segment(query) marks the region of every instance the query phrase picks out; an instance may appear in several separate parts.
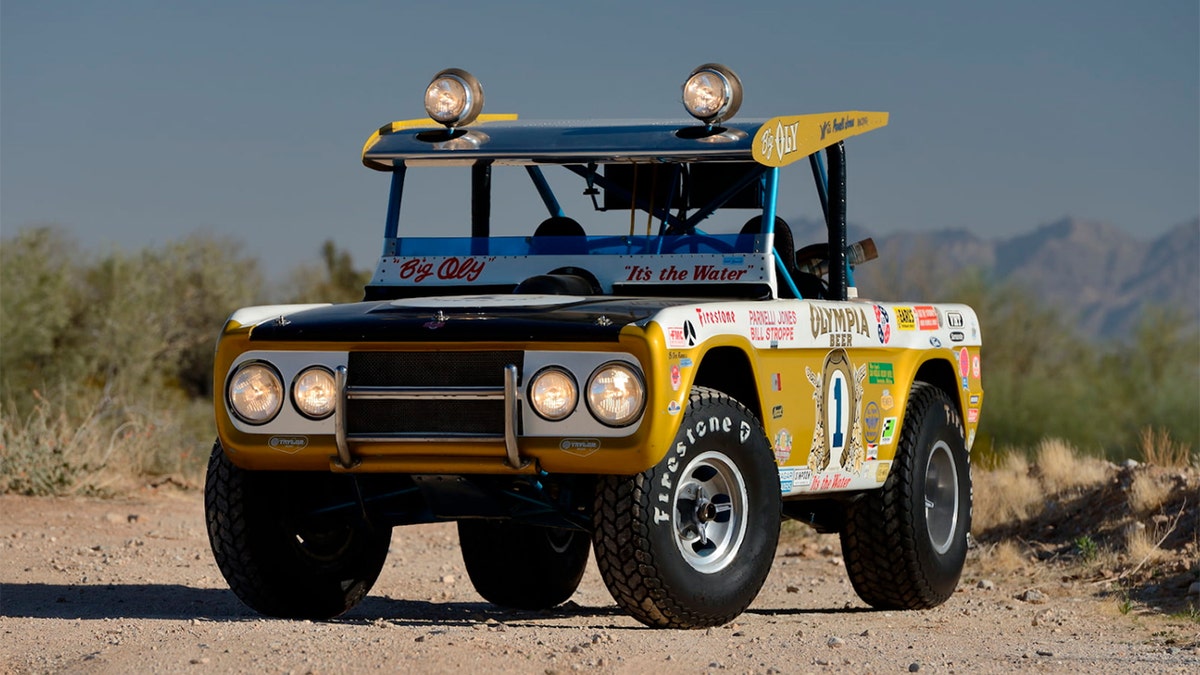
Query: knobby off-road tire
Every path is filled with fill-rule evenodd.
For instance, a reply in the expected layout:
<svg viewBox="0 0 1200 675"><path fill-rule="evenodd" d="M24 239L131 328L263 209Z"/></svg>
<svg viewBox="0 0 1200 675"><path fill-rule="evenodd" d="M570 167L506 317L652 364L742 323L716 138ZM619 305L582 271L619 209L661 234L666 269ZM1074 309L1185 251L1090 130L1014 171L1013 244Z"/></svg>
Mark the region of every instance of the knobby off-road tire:
<svg viewBox="0 0 1200 675"><path fill-rule="evenodd" d="M461 520L458 524L461 553L469 576L476 591L489 602L504 607L535 610L552 608L568 600L579 586L590 554L591 542L586 532L536 526L508 521L484 520Z"/></svg>
<svg viewBox="0 0 1200 675"><path fill-rule="evenodd" d="M968 454L965 448L960 414L945 392L927 383L915 382L911 390L907 412L892 469L883 487L864 496L849 507L845 525L840 536L847 573L858 596L871 606L881 609L927 609L941 604L952 595L960 577L966 555L971 519L972 490Z"/></svg>
<svg viewBox="0 0 1200 675"><path fill-rule="evenodd" d="M648 470L630 477L608 476L598 485L593 540L599 571L614 599L637 620L654 627L701 628L724 624L743 612L758 593L770 569L778 541L781 517L781 490L771 447L759 420L740 403L715 390L699 387L692 391L681 427L662 462Z"/></svg>
<svg viewBox="0 0 1200 675"><path fill-rule="evenodd" d="M261 614L286 618L327 619L343 613L363 599L382 570L390 542L392 528L375 526L362 520L355 508L335 515L311 516L311 507L324 503L333 487L345 477L318 473L247 471L232 465L217 441L210 456L205 487L205 511L210 544L219 568L238 599Z"/></svg>

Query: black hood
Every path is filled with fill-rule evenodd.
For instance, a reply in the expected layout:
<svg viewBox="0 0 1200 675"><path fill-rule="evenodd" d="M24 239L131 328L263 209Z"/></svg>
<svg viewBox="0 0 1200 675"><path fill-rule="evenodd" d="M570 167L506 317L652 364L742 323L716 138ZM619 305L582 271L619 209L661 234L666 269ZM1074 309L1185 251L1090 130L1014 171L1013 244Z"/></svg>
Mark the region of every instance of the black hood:
<svg viewBox="0 0 1200 675"><path fill-rule="evenodd" d="M365 302L327 306L286 314L280 319L267 321L251 329L251 341L373 342L482 341L616 341L624 325L644 321L663 308L688 303L682 299L611 298L583 298L563 296L496 296L457 296Z"/></svg>

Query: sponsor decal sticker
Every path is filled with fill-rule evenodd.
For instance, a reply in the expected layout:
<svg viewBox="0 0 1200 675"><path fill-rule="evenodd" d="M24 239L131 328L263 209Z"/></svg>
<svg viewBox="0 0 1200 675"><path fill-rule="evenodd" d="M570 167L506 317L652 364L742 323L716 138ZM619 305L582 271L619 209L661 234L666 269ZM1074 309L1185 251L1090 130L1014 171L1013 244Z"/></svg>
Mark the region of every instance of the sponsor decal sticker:
<svg viewBox="0 0 1200 675"><path fill-rule="evenodd" d="M968 423L977 423L979 418L979 408L969 408L967 412Z"/></svg>
<svg viewBox="0 0 1200 675"><path fill-rule="evenodd" d="M981 397L977 394L972 394L969 399L969 404L972 406L978 406Z"/></svg>
<svg viewBox="0 0 1200 675"><path fill-rule="evenodd" d="M961 342L965 340L965 334L961 331L952 331L950 334L951 341L956 342Z"/></svg>
<svg viewBox="0 0 1200 675"><path fill-rule="evenodd" d="M891 333L890 319L889 314L883 306L875 305L875 311L876 319L878 324L877 329L878 340L882 344L886 344L890 341Z"/></svg>
<svg viewBox="0 0 1200 675"><path fill-rule="evenodd" d="M930 345L934 348L942 348L942 343L937 336L930 336L929 341Z"/></svg>
<svg viewBox="0 0 1200 675"><path fill-rule="evenodd" d="M913 308L917 321L918 329L923 331L932 330L937 330L940 326L937 312L935 308L931 306L917 306Z"/></svg>
<svg viewBox="0 0 1200 675"><path fill-rule="evenodd" d="M778 464L785 464L791 455L793 444L793 437L785 428L775 435L774 444L774 453Z"/></svg>
<svg viewBox="0 0 1200 675"><path fill-rule="evenodd" d="M586 457L594 453L601 447L601 443L599 439L589 438L585 439L567 438L560 441L560 449L566 453L581 457Z"/></svg>
<svg viewBox="0 0 1200 675"><path fill-rule="evenodd" d="M981 375L981 370L980 357L976 354L972 359L972 374L975 379L980 379Z"/></svg>
<svg viewBox="0 0 1200 675"><path fill-rule="evenodd" d="M775 405L772 409L772 419L781 419L783 416L783 412L784 410L783 405Z"/></svg>
<svg viewBox="0 0 1200 675"><path fill-rule="evenodd" d="M772 373L771 379L772 387L772 391L782 391L782 384L781 373Z"/></svg>
<svg viewBox="0 0 1200 675"><path fill-rule="evenodd" d="M309 441L306 436L273 436L268 441L268 446L275 450L288 454L293 454L307 447Z"/></svg>
<svg viewBox="0 0 1200 675"><path fill-rule="evenodd" d="M730 325L736 323L736 313L732 310L727 310L723 309L717 310L707 310L700 308L696 308L697 316L697 320L701 326L714 325Z"/></svg>
<svg viewBox="0 0 1200 675"><path fill-rule="evenodd" d="M812 484L812 473L810 469L806 467L797 467L794 476L794 482L797 487L806 487Z"/></svg>
<svg viewBox="0 0 1200 675"><path fill-rule="evenodd" d="M868 362L868 382L871 384L895 384L893 364L885 362Z"/></svg>
<svg viewBox="0 0 1200 675"><path fill-rule="evenodd" d="M956 311L947 312L947 322L950 327L955 328L960 328L964 326L962 314Z"/></svg>
<svg viewBox="0 0 1200 675"><path fill-rule="evenodd" d="M912 307L901 306L894 308L898 330L911 331L916 329L916 318L914 313Z"/></svg>
<svg viewBox="0 0 1200 675"><path fill-rule="evenodd" d="M810 305L810 323L813 340L828 334L830 347L850 347L856 334L871 340L872 335L866 312L862 307L829 307Z"/></svg>
<svg viewBox="0 0 1200 675"><path fill-rule="evenodd" d="M964 347L959 350L958 356L959 372L960 376L966 377L970 371L971 366L970 355L966 347Z"/></svg>
<svg viewBox="0 0 1200 675"><path fill-rule="evenodd" d="M874 461L878 459L878 445L873 443L868 443L866 447L867 447L866 459L869 461Z"/></svg>
<svg viewBox="0 0 1200 675"><path fill-rule="evenodd" d="M875 477L876 483L882 483L886 481L890 466L890 462L881 462L876 465Z"/></svg>
<svg viewBox="0 0 1200 675"><path fill-rule="evenodd" d="M475 282L484 270L488 262L495 259L447 257L434 267L436 261L430 261L424 258L409 258L400 264L398 275L400 279L421 283L432 276L439 280L445 280Z"/></svg>
<svg viewBox="0 0 1200 675"><path fill-rule="evenodd" d="M883 420L879 445L889 445L893 443L897 425L897 417L888 417Z"/></svg>
<svg viewBox="0 0 1200 675"><path fill-rule="evenodd" d="M681 406L679 402L675 400L669 402L667 409L667 412L672 415L678 414L681 410Z"/></svg>
<svg viewBox="0 0 1200 675"><path fill-rule="evenodd" d="M671 386L674 391L678 391L681 384L681 375L679 366L675 364L672 364L670 370L670 380Z"/></svg>
<svg viewBox="0 0 1200 675"><path fill-rule="evenodd" d="M687 368L693 366L693 362L690 358L684 357L679 360L679 364L680 368Z"/></svg>
<svg viewBox="0 0 1200 675"><path fill-rule="evenodd" d="M748 314L750 339L756 341L770 341L774 344L780 341L793 341L796 336L797 313L792 310L750 310Z"/></svg>
<svg viewBox="0 0 1200 675"><path fill-rule="evenodd" d="M894 408L894 399L890 392L888 389L884 389L880 398L880 405L884 411L889 411Z"/></svg>
<svg viewBox="0 0 1200 675"><path fill-rule="evenodd" d="M863 419L864 430L863 435L864 439L867 443L872 445L877 443L879 436L881 416L880 407L878 403L872 401L867 403L864 410Z"/></svg>
<svg viewBox="0 0 1200 675"><path fill-rule="evenodd" d="M795 467L779 467L779 472L781 492L787 493L792 491L795 477Z"/></svg>
<svg viewBox="0 0 1200 675"><path fill-rule="evenodd" d="M679 348L688 346L688 342L685 335L683 326L669 326L665 328L668 348Z"/></svg>

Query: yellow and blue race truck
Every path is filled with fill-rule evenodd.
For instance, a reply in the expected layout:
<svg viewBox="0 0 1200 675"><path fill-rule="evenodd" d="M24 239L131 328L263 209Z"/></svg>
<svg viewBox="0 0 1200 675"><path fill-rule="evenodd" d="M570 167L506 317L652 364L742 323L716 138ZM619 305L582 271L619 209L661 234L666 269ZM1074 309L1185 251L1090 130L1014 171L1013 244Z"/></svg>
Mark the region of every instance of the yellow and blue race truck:
<svg viewBox="0 0 1200 675"><path fill-rule="evenodd" d="M250 607L266 615L320 619L339 615L365 597L385 563L395 525L456 521L465 568L481 597L502 607L553 608L572 597L591 554L617 604L648 626L694 628L724 624L751 604L771 568L783 517L840 535L847 572L859 597L876 608L913 609L937 606L954 592L965 558L971 519L970 451L981 409L980 325L967 305L876 301L857 296L853 268L876 255L872 241L847 242L845 140L886 126L887 113L853 111L737 120L743 90L735 73L716 63L692 71L682 89L690 121L528 122L508 114L482 114L483 88L460 68L437 73L424 94L428 118L391 123L369 136L362 163L391 177L381 256L360 303L247 307L233 312L220 334L213 371L218 439L206 474L205 509L212 551L233 592ZM781 211L798 212L805 197L824 214L826 233L799 250Z"/></svg>

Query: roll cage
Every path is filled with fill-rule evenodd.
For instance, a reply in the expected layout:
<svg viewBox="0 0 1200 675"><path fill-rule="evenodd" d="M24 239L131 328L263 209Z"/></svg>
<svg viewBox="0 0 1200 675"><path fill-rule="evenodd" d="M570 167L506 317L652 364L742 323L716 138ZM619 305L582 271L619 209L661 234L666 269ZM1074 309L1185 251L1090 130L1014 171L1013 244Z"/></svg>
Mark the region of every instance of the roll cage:
<svg viewBox="0 0 1200 675"><path fill-rule="evenodd" d="M514 115L486 116L479 119L491 123L472 129L439 129L428 120L396 122L382 128L367 141L362 155L365 166L392 174L383 255L367 297L392 297L412 294L398 289L414 279L396 266L416 256L445 259L458 256L516 259L545 254L561 258L567 268L600 268L597 291L605 294L644 294L653 285L655 294L688 294L688 296L805 297L783 255L774 248L780 168L806 156L827 228L829 260L827 299L846 299L854 271L846 261L846 163L843 139L887 124L887 114L848 112L750 121L728 126L698 127L686 123L517 123ZM545 174L546 167L559 167L583 182L594 211L628 210L632 213L629 235L584 236L492 237L493 168L497 166L522 166L543 204L548 219L567 216ZM408 169L428 165L466 165L470 172L470 238L400 237L400 215ZM701 256L699 262L727 266L739 260L747 269L726 277L673 279L686 287L663 293L664 284L640 282L621 278L622 271L605 273L606 262L626 270L631 256ZM719 209L756 209L761 216L759 232L712 234L701 227ZM484 277L472 292L510 292L519 280ZM451 273L445 284L425 283L423 294L462 291ZM634 234L633 212L657 222L656 231ZM652 270L661 277L641 282L662 282L672 275L670 268Z"/></svg>

